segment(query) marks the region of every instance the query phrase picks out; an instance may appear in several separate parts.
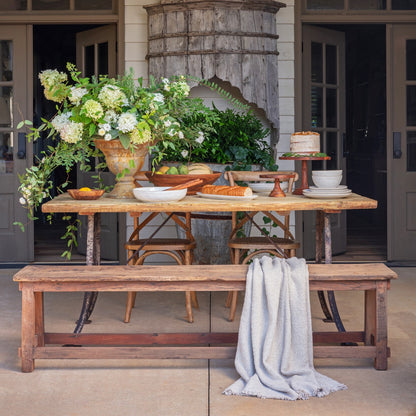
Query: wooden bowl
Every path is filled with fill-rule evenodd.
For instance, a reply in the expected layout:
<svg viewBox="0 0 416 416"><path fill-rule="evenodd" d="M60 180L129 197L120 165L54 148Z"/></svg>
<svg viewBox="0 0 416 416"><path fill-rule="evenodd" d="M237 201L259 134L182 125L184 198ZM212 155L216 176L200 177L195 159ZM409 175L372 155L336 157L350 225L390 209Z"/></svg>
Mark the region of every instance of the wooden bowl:
<svg viewBox="0 0 416 416"><path fill-rule="evenodd" d="M144 172L149 181L153 183L156 186L173 186L181 184L196 178L202 179L203 182L198 185L195 185L188 188L187 195L193 195L200 191L203 186L214 183L221 175L221 172L214 172L211 174L195 174L197 175L188 174L180 175L158 174L151 172Z"/></svg>
<svg viewBox="0 0 416 416"><path fill-rule="evenodd" d="M78 189L68 189L68 193L73 199L80 200L95 200L99 198L104 194L105 190L99 190L81 191Z"/></svg>

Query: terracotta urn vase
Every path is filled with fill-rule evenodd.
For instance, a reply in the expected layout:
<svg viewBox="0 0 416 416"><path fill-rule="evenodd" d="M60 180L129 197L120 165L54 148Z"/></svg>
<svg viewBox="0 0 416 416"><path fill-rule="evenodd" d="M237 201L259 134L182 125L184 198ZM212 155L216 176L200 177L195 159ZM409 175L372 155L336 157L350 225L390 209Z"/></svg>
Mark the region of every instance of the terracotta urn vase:
<svg viewBox="0 0 416 416"><path fill-rule="evenodd" d="M145 158L148 153L148 144L136 145L133 153L130 149L125 149L119 140L113 140L107 141L103 139L96 139L94 142L96 147L103 152L108 167L111 172L116 175L116 183L112 191L106 196L112 198L134 198L133 189L136 187L134 183L134 175L140 171L144 164ZM123 172L127 169L129 171L123 174Z"/></svg>

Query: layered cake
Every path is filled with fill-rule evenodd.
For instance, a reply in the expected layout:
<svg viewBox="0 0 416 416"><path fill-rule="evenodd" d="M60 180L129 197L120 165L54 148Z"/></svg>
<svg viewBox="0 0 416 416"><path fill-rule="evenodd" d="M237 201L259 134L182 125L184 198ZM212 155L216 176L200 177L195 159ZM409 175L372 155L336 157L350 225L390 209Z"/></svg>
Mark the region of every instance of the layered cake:
<svg viewBox="0 0 416 416"><path fill-rule="evenodd" d="M290 144L290 152L298 154L303 154L307 155L321 152L320 151L320 137L319 133L309 131L305 132L296 132L291 135Z"/></svg>

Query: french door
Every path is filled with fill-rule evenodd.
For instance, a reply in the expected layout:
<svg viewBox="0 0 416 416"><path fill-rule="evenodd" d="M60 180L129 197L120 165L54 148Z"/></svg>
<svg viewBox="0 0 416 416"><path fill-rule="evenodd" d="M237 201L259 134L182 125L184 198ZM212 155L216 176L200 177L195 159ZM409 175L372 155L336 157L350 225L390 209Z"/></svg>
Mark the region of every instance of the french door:
<svg viewBox="0 0 416 416"><path fill-rule="evenodd" d="M23 130L17 131L16 126L23 119L29 119L28 114L31 114L31 94L32 88L29 71L32 66L27 60L27 45L32 33L31 26L21 25L1 25L0 30L0 182L0 261L7 262L32 261L34 256L33 249L33 222L28 220L27 212L19 202L21 196L18 190L20 183L17 174L23 174L28 166L31 166L33 157L32 146L28 144ZM19 222L25 226L25 233L13 223Z"/></svg>
<svg viewBox="0 0 416 416"><path fill-rule="evenodd" d="M303 85L302 102L302 130L319 132L321 137L321 152L325 152L331 157L330 161L312 162L309 166L309 170L333 169L343 169L343 182L345 185L346 173L346 164L343 152L343 141L345 137L345 37L343 32L328 29L310 25L302 26L303 37L302 78ZM344 252L346 248L346 213L331 215L332 249L334 254ZM310 259L315 257L315 212L305 212L303 216L303 257ZM308 184L312 184L310 176Z"/></svg>
<svg viewBox="0 0 416 416"><path fill-rule="evenodd" d="M416 255L416 116L416 25L387 25L387 43L388 47L387 62L387 81L388 123L387 146L388 189L388 260L395 261L416 261Z"/></svg>

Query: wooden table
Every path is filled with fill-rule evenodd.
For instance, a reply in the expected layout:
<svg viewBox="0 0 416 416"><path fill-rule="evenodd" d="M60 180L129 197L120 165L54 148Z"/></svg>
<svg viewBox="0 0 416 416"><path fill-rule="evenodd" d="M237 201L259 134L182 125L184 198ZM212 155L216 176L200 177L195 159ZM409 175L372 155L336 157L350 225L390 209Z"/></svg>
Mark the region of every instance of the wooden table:
<svg viewBox="0 0 416 416"><path fill-rule="evenodd" d="M186 212L229 212L238 211L242 212L265 211L283 212L292 211L317 211L316 238L316 261L320 264L323 242L325 249L325 263L332 263L330 214L339 213L343 210L358 209L377 209L377 201L353 193L348 198L330 199L313 199L300 195L288 195L284 198L275 198L259 195L256 199L244 200L225 200L204 198L197 196L186 196L182 201L165 203L147 203L132 199L113 199L106 197L93 201L74 200L67 194L63 194L42 205L42 213L75 213L88 216L87 248L86 261L87 265L96 265L100 263L100 213ZM328 297L332 314L328 311L323 293L319 293L321 305L327 319L334 321L339 331L344 332L344 328L338 312L333 291L328 293ZM92 312L98 294L86 292L80 318L74 332L78 333L82 331L82 327Z"/></svg>

